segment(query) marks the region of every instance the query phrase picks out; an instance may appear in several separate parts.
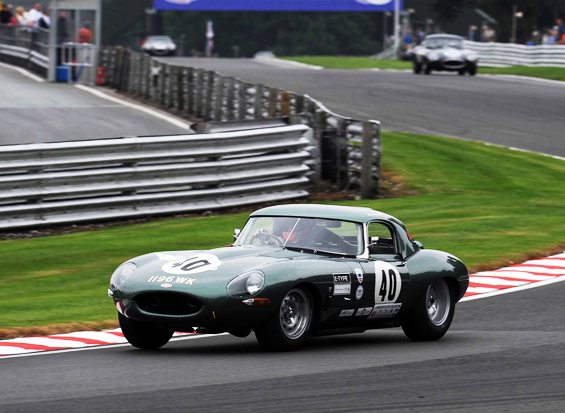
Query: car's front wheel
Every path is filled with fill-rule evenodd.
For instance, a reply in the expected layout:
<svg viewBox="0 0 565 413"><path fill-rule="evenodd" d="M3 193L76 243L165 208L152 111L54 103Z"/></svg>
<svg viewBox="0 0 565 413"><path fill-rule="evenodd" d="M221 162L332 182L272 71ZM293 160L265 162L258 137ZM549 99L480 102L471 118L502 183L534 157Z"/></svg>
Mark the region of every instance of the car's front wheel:
<svg viewBox="0 0 565 413"><path fill-rule="evenodd" d="M429 284L424 294L417 298L415 305L408 313L404 315L401 321L401 326L407 337L413 341L429 341L438 340L445 335L451 324L453 318L455 307L454 293L445 279L440 279Z"/></svg>
<svg viewBox="0 0 565 413"><path fill-rule="evenodd" d="M421 63L416 60L414 60L413 63L413 73L416 74L420 74L422 71L422 63Z"/></svg>
<svg viewBox="0 0 565 413"><path fill-rule="evenodd" d="M256 337L260 345L264 348L271 351L290 351L299 348L304 342L308 336L312 324L313 312L313 303L311 295L306 289L300 288L292 288L284 297L278 310L272 318L266 323L259 327L254 329Z"/></svg>
<svg viewBox="0 0 565 413"><path fill-rule="evenodd" d="M430 63L426 61L423 65L423 70L424 74L429 75L431 74L432 70L431 64Z"/></svg>
<svg viewBox="0 0 565 413"><path fill-rule="evenodd" d="M168 343L174 332L172 329L165 327L140 321L128 318L119 313L118 316L120 326L125 337L131 345L141 349L151 350L160 348L161 347Z"/></svg>
<svg viewBox="0 0 565 413"><path fill-rule="evenodd" d="M477 66L476 64L472 64L468 66L468 69L467 69L470 76L475 76L477 72Z"/></svg>

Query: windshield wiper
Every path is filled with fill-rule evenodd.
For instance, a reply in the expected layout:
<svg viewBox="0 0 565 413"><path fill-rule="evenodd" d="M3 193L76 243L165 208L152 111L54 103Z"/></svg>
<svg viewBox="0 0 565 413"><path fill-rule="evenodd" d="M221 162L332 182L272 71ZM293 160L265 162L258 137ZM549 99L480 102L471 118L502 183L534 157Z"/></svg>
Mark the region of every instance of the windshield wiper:
<svg viewBox="0 0 565 413"><path fill-rule="evenodd" d="M355 258L356 256L351 254L347 254L338 252L322 250L318 249L308 248L305 247L293 246L286 245L282 247L292 251L303 252L307 252L315 254L324 254L334 256L344 257L351 258Z"/></svg>

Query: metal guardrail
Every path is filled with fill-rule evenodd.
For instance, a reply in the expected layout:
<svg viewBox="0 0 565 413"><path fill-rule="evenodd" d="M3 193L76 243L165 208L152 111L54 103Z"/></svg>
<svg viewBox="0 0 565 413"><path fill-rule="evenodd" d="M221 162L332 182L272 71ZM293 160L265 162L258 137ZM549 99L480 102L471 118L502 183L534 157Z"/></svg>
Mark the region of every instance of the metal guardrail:
<svg viewBox="0 0 565 413"><path fill-rule="evenodd" d="M565 67L565 45L541 45L529 46L516 44L494 43L486 43L465 41L465 47L478 53L479 57L479 64L482 66L546 66Z"/></svg>
<svg viewBox="0 0 565 413"><path fill-rule="evenodd" d="M40 28L31 29L27 27L8 25L0 25L0 60L27 68L45 77L48 69L48 38L49 34L48 30Z"/></svg>
<svg viewBox="0 0 565 413"><path fill-rule="evenodd" d="M150 102L189 119L217 122L225 122L299 116L302 120L293 120L297 122L304 122L314 128L314 137L309 148L314 160L315 177L331 181L340 189L358 193L366 199L377 196L380 171L380 121L362 121L341 116L330 111L322 104L309 96L259 84L253 84L234 77L224 76L217 72L167 63L161 60L123 48L106 48L101 51L101 63L104 68L104 84L134 98Z"/></svg>
<svg viewBox="0 0 565 413"><path fill-rule="evenodd" d="M311 171L307 165L310 155L305 149L310 143L307 137L311 130L305 125L288 125L244 131L188 135L135 137L71 142L0 146L0 230L58 224L206 210L293 199L308 196L307 188Z"/></svg>

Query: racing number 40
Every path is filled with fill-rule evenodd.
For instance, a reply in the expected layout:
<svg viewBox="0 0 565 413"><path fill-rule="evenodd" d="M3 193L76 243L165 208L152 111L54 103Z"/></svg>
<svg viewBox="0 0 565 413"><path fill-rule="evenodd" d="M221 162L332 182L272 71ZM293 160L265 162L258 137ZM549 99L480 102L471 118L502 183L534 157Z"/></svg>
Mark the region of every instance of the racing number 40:
<svg viewBox="0 0 565 413"><path fill-rule="evenodd" d="M381 301L391 301L395 298L396 294L397 285L397 281L395 272L389 268L388 273L384 270L382 270L382 274L381 283L379 291L379 295L381 296Z"/></svg>

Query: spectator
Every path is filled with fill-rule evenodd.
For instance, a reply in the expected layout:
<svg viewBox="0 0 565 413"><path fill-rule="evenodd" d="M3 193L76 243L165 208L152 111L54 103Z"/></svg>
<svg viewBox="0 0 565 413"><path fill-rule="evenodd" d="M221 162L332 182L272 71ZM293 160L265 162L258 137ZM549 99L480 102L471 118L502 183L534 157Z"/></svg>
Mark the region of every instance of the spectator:
<svg viewBox="0 0 565 413"><path fill-rule="evenodd" d="M28 22L26 14L24 7L20 6L18 6L15 11L15 15L13 20L13 24L16 24L22 26L28 26Z"/></svg>
<svg viewBox="0 0 565 413"><path fill-rule="evenodd" d="M494 42L496 39L496 31L487 24L484 24L482 27L481 40L484 42Z"/></svg>
<svg viewBox="0 0 565 413"><path fill-rule="evenodd" d="M565 22L564 24L562 18L557 18L556 21L556 28L557 32L556 34L556 38L558 42L562 40L564 35L565 35Z"/></svg>
<svg viewBox="0 0 565 413"><path fill-rule="evenodd" d="M38 21L38 27L39 27L43 29L47 29L49 28L51 24L51 20L49 14L50 13L48 8L45 8L42 15Z"/></svg>
<svg viewBox="0 0 565 413"><path fill-rule="evenodd" d="M28 11L26 17L29 26L36 27L38 27L39 21L42 17L43 16L41 4L40 3L36 3L33 8Z"/></svg>
<svg viewBox="0 0 565 413"><path fill-rule="evenodd" d="M92 36L91 25L89 21L86 21L80 29L78 35L78 42L81 43L92 43Z"/></svg>
<svg viewBox="0 0 565 413"><path fill-rule="evenodd" d="M11 11L9 7L6 3L3 3L0 12L0 23L3 24L10 24L13 16Z"/></svg>
<svg viewBox="0 0 565 413"><path fill-rule="evenodd" d="M416 42L419 46L422 43L425 38L425 34L423 30L421 28L417 28L415 32Z"/></svg>
<svg viewBox="0 0 565 413"><path fill-rule="evenodd" d="M477 28L478 27L474 25L470 25L469 28L468 33L467 40L472 41L476 41Z"/></svg>
<svg viewBox="0 0 565 413"><path fill-rule="evenodd" d="M59 11L59 15L57 21L57 44L61 44L69 41L70 35L69 37L68 26L67 12L63 10Z"/></svg>

